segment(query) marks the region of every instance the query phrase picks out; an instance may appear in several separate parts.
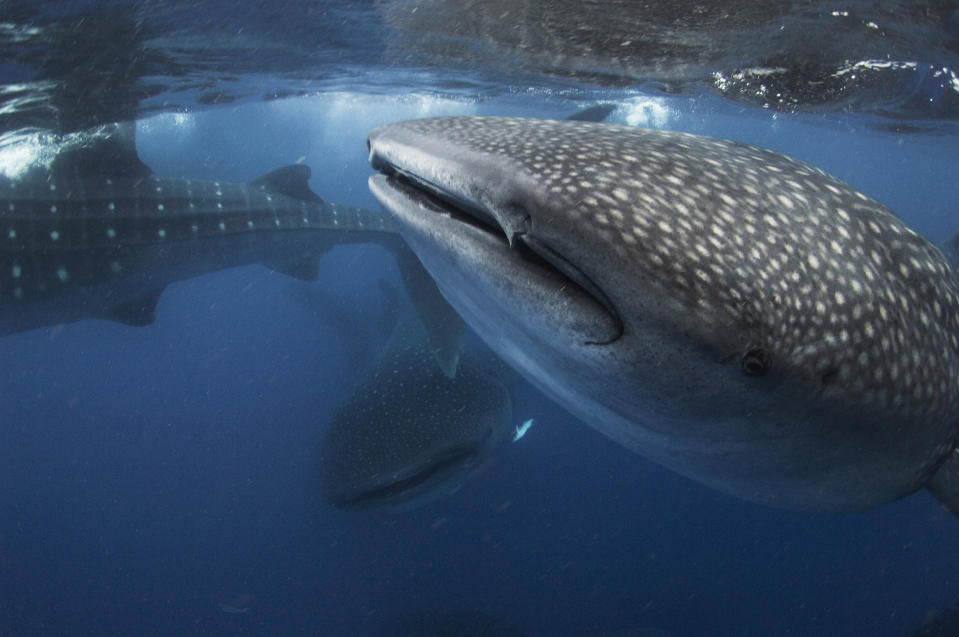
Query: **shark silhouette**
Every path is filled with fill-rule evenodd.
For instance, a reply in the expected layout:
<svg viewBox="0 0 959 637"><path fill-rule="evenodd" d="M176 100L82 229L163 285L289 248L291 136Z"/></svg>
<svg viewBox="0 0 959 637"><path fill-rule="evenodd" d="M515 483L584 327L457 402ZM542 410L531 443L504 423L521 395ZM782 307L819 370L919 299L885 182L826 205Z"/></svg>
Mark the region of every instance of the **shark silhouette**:
<svg viewBox="0 0 959 637"><path fill-rule="evenodd" d="M433 283L395 231L387 214L324 201L309 188L310 168L304 165L286 166L245 184L158 177L137 157L132 123L104 125L82 134L75 134L49 151L50 159L12 177L0 178L0 335L95 317L137 327L152 324L158 298L169 283L225 268L258 263L299 279L312 280L317 276L317 262L333 245L378 242L396 257L408 290L429 333L436 358L447 373L453 374L462 324L440 296Z"/></svg>

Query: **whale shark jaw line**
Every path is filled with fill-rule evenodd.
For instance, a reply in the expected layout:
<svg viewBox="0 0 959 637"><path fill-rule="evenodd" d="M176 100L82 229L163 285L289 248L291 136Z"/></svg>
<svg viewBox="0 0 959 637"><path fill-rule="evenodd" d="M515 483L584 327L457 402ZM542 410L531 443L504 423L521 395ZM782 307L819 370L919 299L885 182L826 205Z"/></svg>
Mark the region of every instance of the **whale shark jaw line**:
<svg viewBox="0 0 959 637"><path fill-rule="evenodd" d="M412 498L417 494L428 491L432 485L446 481L458 471L470 466L471 459L479 455L482 447L493 434L489 433L486 437L477 442L452 446L444 450L420 465L409 468L397 475L387 477L381 481L373 480L360 491L343 495L336 501L336 505L343 508L361 508L382 506Z"/></svg>
<svg viewBox="0 0 959 637"><path fill-rule="evenodd" d="M423 223L434 223L446 233L451 248L476 249L481 243L482 249L496 254L504 262L503 272L513 279L525 278L524 284L538 284L544 297L561 292L568 301L564 309L570 315L581 315L591 327L581 335L581 343L587 345L610 345L623 335L623 323L609 296L574 263L536 237L532 216L518 203L507 204L508 213L495 213L480 201L420 176L412 170L374 159L374 165L384 174L370 178L370 188L382 197L419 216ZM436 215L430 222L429 215Z"/></svg>

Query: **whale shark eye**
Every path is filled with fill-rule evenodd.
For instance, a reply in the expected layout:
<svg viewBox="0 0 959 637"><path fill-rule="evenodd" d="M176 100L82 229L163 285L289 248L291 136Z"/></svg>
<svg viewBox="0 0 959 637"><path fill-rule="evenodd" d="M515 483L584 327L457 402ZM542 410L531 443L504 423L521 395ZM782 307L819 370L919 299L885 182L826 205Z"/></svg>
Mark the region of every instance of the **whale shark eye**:
<svg viewBox="0 0 959 637"><path fill-rule="evenodd" d="M750 348L743 356L740 362L741 370L746 374L750 376L760 376L766 373L772 366L772 358L769 352L761 348Z"/></svg>

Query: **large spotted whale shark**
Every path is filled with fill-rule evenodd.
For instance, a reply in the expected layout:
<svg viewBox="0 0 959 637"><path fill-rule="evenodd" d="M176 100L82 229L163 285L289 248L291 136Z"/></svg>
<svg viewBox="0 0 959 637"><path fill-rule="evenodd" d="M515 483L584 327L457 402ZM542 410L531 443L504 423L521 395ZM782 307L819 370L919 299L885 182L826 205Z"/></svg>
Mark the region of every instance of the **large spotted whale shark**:
<svg viewBox="0 0 959 637"><path fill-rule="evenodd" d="M369 135L370 164L382 174L371 176L369 185L452 305L498 354L573 414L628 448L689 477L748 500L792 508L833 511L867 509L927 487L955 512L959 506L957 435L959 431L959 277L943 253L907 227L885 207L816 168L767 150L701 136L605 124L511 118L462 117L415 120L378 128Z"/></svg>

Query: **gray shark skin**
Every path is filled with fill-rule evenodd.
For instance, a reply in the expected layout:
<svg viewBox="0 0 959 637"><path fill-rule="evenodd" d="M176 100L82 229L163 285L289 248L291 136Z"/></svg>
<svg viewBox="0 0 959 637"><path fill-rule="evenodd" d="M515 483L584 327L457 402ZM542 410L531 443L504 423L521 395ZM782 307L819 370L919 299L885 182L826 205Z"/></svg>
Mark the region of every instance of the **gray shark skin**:
<svg viewBox="0 0 959 637"><path fill-rule="evenodd" d="M464 353L453 379L441 372L433 361L434 355L417 318L409 311L403 311L388 344L366 380L340 406L329 424L320 451L320 492L325 501L341 509L383 509L398 513L420 506L457 490L471 468L476 467L498 447L511 430L512 400L508 387L476 358Z"/></svg>
<svg viewBox="0 0 959 637"><path fill-rule="evenodd" d="M693 135L604 124L506 118L435 118L394 124L374 130L369 137L371 166L385 174L371 176L370 187L455 309L500 356L569 411L624 446L682 474L741 498L776 506L823 511L863 510L928 487L955 512L959 499L956 445L959 426L959 279L942 253L899 221L889 210L814 167L763 149Z"/></svg>

